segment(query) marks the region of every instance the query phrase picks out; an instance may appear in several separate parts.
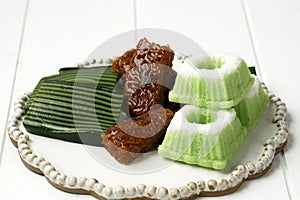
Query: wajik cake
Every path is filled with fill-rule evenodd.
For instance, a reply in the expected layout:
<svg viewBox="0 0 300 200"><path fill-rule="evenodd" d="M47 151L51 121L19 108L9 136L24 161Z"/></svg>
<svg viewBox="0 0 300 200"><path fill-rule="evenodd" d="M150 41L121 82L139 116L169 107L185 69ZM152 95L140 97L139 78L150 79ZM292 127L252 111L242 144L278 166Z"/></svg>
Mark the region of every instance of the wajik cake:
<svg viewBox="0 0 300 200"><path fill-rule="evenodd" d="M158 147L158 146L162 141L165 134L166 129L174 115L172 111L168 109L161 108L157 109L151 110L150 111L140 116L136 119L128 119L110 128L104 133L101 136L104 144L106 148L115 159L121 163L125 164L129 163L138 157L143 153L150 151Z"/></svg>
<svg viewBox="0 0 300 200"><path fill-rule="evenodd" d="M148 112L153 105L157 104L164 105L168 100L167 98L169 90L173 86L176 76L176 72L171 69L172 65L172 61L174 57L174 53L169 46L162 46L158 44L149 42L148 40L144 38L139 41L135 49L130 50L126 52L121 56L115 59L112 66L114 72L117 72L124 75L125 79L124 95L124 110L132 116L138 116Z"/></svg>
<svg viewBox="0 0 300 200"><path fill-rule="evenodd" d="M124 74L131 70L133 68L141 65L146 64L152 63L165 65L168 66L172 66L172 62L174 57L174 53L172 49L167 45L168 46L162 46L158 44L149 42L145 37L138 42L136 48L126 51L122 56L118 57L113 61L112 68L113 72L118 72L116 73Z"/></svg>

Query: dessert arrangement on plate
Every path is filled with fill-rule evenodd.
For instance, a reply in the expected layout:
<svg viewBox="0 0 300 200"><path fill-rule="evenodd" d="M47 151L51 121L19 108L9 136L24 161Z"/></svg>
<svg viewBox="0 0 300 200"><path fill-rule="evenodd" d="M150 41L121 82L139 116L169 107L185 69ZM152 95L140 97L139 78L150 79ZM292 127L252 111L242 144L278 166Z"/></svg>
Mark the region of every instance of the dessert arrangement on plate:
<svg viewBox="0 0 300 200"><path fill-rule="evenodd" d="M18 149L22 161L30 169L45 176L48 181L57 188L68 192L89 194L99 198L115 199L138 198L173 199L194 198L198 196L214 196L226 194L236 191L243 182L263 175L268 171L276 154L285 147L288 135L286 116L287 112L285 103L268 91L266 87L255 74L255 68L249 68L242 58L228 54L222 53L197 54L188 57L177 55L169 45L163 46L143 38L138 42L137 46L109 62L97 64L95 59L89 68L81 64L77 67L61 68L57 74L42 78L32 93L25 93L15 105L15 113L8 126L9 136ZM38 152L34 152L28 135L36 135L54 139L54 141L64 141L88 145L103 149L120 164L128 166L148 160L147 153L153 154L166 162L170 162L183 168L189 168L215 173L226 174L218 179L211 178L207 180L190 181L180 188L148 185L135 182L136 186L123 186L113 187L105 185L94 178L89 179L66 175L60 172L47 160L38 156ZM237 159L244 156L245 148L250 148L249 142L257 130L260 123L270 128L258 143L260 155L245 161Z"/></svg>

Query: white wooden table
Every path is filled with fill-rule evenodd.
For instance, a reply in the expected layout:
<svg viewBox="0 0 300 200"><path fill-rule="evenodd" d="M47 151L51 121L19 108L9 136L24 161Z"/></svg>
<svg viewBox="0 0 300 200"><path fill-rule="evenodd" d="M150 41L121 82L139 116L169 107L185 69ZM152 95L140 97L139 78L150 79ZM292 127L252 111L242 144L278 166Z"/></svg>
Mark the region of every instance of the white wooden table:
<svg viewBox="0 0 300 200"><path fill-rule="evenodd" d="M243 57L249 65L255 65L258 69L258 74L271 90L285 101L288 107L290 130L289 141L284 153L277 156L270 171L263 177L242 186L236 193L218 198L223 199L263 200L268 199L288 199L293 200L300 199L300 190L296 190L300 183L300 160L298 154L300 150L300 136L298 132L300 128L300 107L297 100L300 96L298 87L300 83L298 64L300 48L300 1L292 0L283 1L279 0L192 0L188 1L178 0L126 0L114 0L108 1L98 0L0 0L0 114L0 199L35 199L40 199L40 194L45 199L94 199L90 196L69 194L56 189L48 184L42 177L29 171L20 161L16 149L11 143L6 132L6 124L12 112L13 103L22 92L32 90L41 77L55 73L59 67L71 66L87 57L95 47L115 35L123 32L140 28L162 28L172 30L183 34L197 42L207 51L221 52L229 52ZM217 198L202 198L212 200Z"/></svg>

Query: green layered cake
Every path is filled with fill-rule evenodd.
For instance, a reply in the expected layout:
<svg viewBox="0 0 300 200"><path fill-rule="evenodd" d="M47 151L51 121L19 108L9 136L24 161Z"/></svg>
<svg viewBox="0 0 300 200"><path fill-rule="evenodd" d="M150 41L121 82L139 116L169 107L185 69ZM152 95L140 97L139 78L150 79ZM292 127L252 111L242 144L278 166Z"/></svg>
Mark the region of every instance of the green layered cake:
<svg viewBox="0 0 300 200"><path fill-rule="evenodd" d="M248 130L252 130L255 129L268 105L269 99L268 95L263 89L259 80L256 76L252 76L256 79L251 89L246 95L242 101L236 106L235 105L235 109L240 120L243 126L245 126Z"/></svg>
<svg viewBox="0 0 300 200"><path fill-rule="evenodd" d="M162 156L170 159L187 163L215 169L223 169L240 148L247 134L246 128L242 126L238 118L234 109L224 110L215 110L197 107L192 105L185 105L176 113L168 128L163 142L158 149L158 153Z"/></svg>
<svg viewBox="0 0 300 200"><path fill-rule="evenodd" d="M218 54L214 53L207 55L197 55L180 62L173 62L173 68L177 73L175 84L173 90L170 91L169 96L170 101L210 108L217 109L226 109L231 108L239 103L250 89L255 79L252 77L244 60L238 57L226 54Z"/></svg>
<svg viewBox="0 0 300 200"><path fill-rule="evenodd" d="M59 74L42 78L34 90L28 102L25 107L26 114L23 123L26 130L31 133L54 138L75 142L96 145L101 145L101 140L100 133L102 133L115 124L119 116L123 100L123 91L122 84L117 84L120 76L118 73L113 73L111 66L100 66L102 67L82 68L66 68L60 69Z"/></svg>

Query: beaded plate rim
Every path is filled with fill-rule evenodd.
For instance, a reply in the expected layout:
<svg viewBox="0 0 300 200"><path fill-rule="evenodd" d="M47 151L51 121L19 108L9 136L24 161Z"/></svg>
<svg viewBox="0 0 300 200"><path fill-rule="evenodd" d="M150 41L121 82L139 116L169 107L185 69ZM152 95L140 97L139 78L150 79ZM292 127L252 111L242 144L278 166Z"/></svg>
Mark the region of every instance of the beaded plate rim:
<svg viewBox="0 0 300 200"><path fill-rule="evenodd" d="M114 187L106 186L94 178L89 178L84 177L78 178L74 176L68 176L56 170L54 165L45 159L36 155L31 149L29 136L20 130L20 125L24 115L24 106L31 94L31 92L24 93L15 103L14 114L9 122L7 126L7 131L11 141L18 150L19 157L26 167L32 171L44 176L51 185L63 191L76 194L87 194L95 197L98 199L122 199L126 198L165 199L192 199L201 196L219 196L235 192L247 180L251 180L263 176L271 167L275 155L282 151L287 144L288 136L287 110L286 105L280 98L269 92L265 84L261 83L263 88L269 96L270 102L275 105L275 113L273 119L273 123L275 123L277 128L275 134L264 142L264 150L260 158L254 162L250 162L245 165L239 165L228 175L219 180L210 179L206 181L200 180L197 182L190 182L186 185L178 188L157 187L152 185L139 184L136 186L123 187L123 186ZM111 60L97 62L94 58L90 63L81 64L76 66L83 67L95 64L109 63Z"/></svg>

